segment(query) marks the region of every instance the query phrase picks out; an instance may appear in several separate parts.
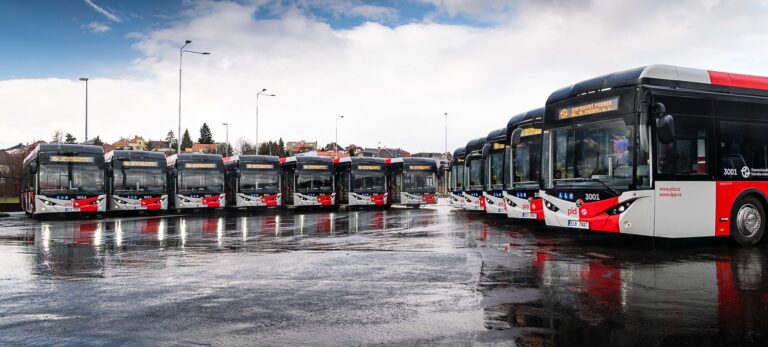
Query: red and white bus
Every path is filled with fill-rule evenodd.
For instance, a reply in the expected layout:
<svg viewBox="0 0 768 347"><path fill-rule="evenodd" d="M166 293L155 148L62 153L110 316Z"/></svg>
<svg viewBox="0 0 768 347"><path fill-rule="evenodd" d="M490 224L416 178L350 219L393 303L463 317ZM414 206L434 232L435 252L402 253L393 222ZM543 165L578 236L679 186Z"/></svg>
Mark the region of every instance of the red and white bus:
<svg viewBox="0 0 768 347"><path fill-rule="evenodd" d="M107 208L111 211L160 211L167 210L168 204L167 188L166 159L165 155L161 152L114 150L107 153L104 157L106 168L107 189L110 196Z"/></svg>
<svg viewBox="0 0 768 347"><path fill-rule="evenodd" d="M464 209L470 211L485 211L485 204L483 195L485 178L485 165L482 155L482 151L486 141L486 136L469 141L465 147L465 162L464 201Z"/></svg>
<svg viewBox="0 0 768 347"><path fill-rule="evenodd" d="M431 158L411 157L388 159L389 181L389 194L392 204L396 204L404 206L419 207L426 204L436 204L436 198L438 175L439 174L437 160Z"/></svg>
<svg viewBox="0 0 768 347"><path fill-rule="evenodd" d="M237 155L224 158L224 165L226 169L226 186L227 206L234 208L262 208L282 206L280 164L278 156L252 155Z"/></svg>
<svg viewBox="0 0 768 347"><path fill-rule="evenodd" d="M225 207L225 201L224 178L225 170L222 157L215 154L184 153L167 157L169 199L173 202L171 208L180 209L216 209Z"/></svg>
<svg viewBox="0 0 768 347"><path fill-rule="evenodd" d="M541 187L540 183L541 161L541 129L544 112L544 107L512 116L507 125L507 140L510 146L510 152L511 164L505 185L504 197L507 205L507 217L515 219L544 220L543 203L539 195Z"/></svg>
<svg viewBox="0 0 768 347"><path fill-rule="evenodd" d="M103 149L99 146L94 146L70 144L40 144L23 160L23 187L21 199L23 210L33 218L43 214L97 213L106 211L106 195L104 175L104 156Z"/></svg>
<svg viewBox="0 0 768 347"><path fill-rule="evenodd" d="M507 127L492 131L488 134L482 152L482 156L485 168L484 181L484 187L482 195L485 205L485 212L491 214L507 214L507 207L503 195L506 181L509 174L509 165L510 161L508 158L509 149L507 137Z"/></svg>
<svg viewBox="0 0 768 347"><path fill-rule="evenodd" d="M738 244L749 245L759 242L765 232L768 182L768 78L664 65L653 65L598 77L555 91L547 100L543 128L542 157L544 169L542 175L546 225L551 226L671 238L718 236L731 236Z"/></svg>
<svg viewBox="0 0 768 347"><path fill-rule="evenodd" d="M387 165L384 158L356 157L345 157L334 160L337 185L337 194L340 205L355 206L388 206L387 178Z"/></svg>
<svg viewBox="0 0 768 347"><path fill-rule="evenodd" d="M465 200L464 199L465 161L465 147L460 147L454 151L452 160L450 164L450 175L449 180L451 205L455 208L464 209Z"/></svg>
<svg viewBox="0 0 768 347"><path fill-rule="evenodd" d="M284 197L286 206L305 207L337 207L335 182L334 173L334 167L332 159L328 157L308 156L292 156L294 157L281 158L282 182L282 196Z"/></svg>

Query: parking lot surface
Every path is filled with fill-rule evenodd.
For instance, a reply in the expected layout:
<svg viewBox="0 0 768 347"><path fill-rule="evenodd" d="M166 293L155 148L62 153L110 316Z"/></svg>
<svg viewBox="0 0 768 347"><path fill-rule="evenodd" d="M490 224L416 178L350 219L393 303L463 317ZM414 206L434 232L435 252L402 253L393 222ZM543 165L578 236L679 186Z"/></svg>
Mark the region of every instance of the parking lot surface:
<svg viewBox="0 0 768 347"><path fill-rule="evenodd" d="M446 205L425 208L364 211L234 213L156 216L111 217L94 220L63 220L33 221L20 213L0 221L0 344L31 344L300 345L526 345L530 346L689 345L764 345L768 326L768 255L765 244L755 248L738 248L726 240L664 241L571 231L547 230L539 225L514 223L504 218L455 211Z"/></svg>

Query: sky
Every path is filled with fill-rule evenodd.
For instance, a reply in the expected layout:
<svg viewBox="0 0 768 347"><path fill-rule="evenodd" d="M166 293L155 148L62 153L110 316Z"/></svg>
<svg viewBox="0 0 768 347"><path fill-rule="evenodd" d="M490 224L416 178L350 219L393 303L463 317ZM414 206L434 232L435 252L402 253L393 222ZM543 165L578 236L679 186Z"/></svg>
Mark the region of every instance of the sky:
<svg viewBox="0 0 768 347"><path fill-rule="evenodd" d="M177 128L179 100L179 49L186 39L193 42L187 49L212 52L208 55L183 54L182 125L196 140L201 123L208 122L217 141L225 141L225 122L229 124L229 142L256 140L256 93L264 88L278 96L259 98L259 140L318 140L321 146L334 140L337 116L339 142L343 145L402 147L412 152L443 152L445 113L448 121L448 147L450 151L503 126L512 115L542 106L553 90L599 75L656 63L768 76L768 1L709 0L649 1L603 0L400 0L378 1L346 0L259 0L225 1L189 0L126 1L108 0L33 1L11 0L0 3L0 133L0 148L41 139L48 141L57 129L84 139L85 87L79 77L89 77L89 134L109 142L136 135L158 140Z"/></svg>

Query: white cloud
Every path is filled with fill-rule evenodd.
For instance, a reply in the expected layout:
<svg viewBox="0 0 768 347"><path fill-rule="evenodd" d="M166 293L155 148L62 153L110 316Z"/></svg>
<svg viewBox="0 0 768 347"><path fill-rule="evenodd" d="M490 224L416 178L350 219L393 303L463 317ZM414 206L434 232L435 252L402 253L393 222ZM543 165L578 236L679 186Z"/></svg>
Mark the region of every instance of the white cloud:
<svg viewBox="0 0 768 347"><path fill-rule="evenodd" d="M137 78L94 77L90 82L90 134L111 140L134 134L161 139L169 129L177 130L178 48L185 39L193 40L190 49L212 51L210 56L184 55L183 128L189 128L195 138L203 121L211 125L215 138L223 140L222 122L230 122L230 140L255 137L255 92L265 87L279 96L260 99L260 139L317 140L324 144L333 140L335 116L346 115L339 123L339 141L344 144L401 146L412 151L441 151L443 147L443 112L449 112L449 146L450 150L504 125L511 115L542 105L551 91L589 77L653 63L664 63L752 74L768 74L758 57L767 56L768 18L764 4L741 2L709 2L706 7L696 0L675 3L623 1L585 3L583 7L533 6L520 8L514 19L488 29L426 22L391 27L370 23L341 31L297 11L286 11L280 19L256 20L252 15L257 6L230 2L199 2L185 14L187 19L166 28L138 34L135 48L144 56L131 66ZM0 138L2 147L40 137L47 139L58 127L82 138L84 87L77 79L0 80L0 133L13 135Z"/></svg>
<svg viewBox="0 0 768 347"><path fill-rule="evenodd" d="M96 4L91 0L84 0L86 4L92 8L97 12L101 14L107 18L108 19L115 22L122 22L122 21L118 16L102 7Z"/></svg>
<svg viewBox="0 0 768 347"><path fill-rule="evenodd" d="M81 27L87 29L88 29L95 33L103 33L109 31L111 28L107 25L103 23L97 22L92 22L90 23Z"/></svg>

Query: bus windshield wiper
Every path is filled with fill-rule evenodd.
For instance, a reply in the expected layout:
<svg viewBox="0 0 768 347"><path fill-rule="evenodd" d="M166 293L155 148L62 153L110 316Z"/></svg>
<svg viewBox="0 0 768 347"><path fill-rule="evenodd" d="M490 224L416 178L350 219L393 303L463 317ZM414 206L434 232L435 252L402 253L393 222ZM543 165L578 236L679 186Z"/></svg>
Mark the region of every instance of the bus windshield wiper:
<svg viewBox="0 0 768 347"><path fill-rule="evenodd" d="M621 194L621 193L603 181L599 179L595 178L583 178L579 177L577 178L559 179L558 182L560 181L573 182L595 182L599 183L618 196Z"/></svg>

